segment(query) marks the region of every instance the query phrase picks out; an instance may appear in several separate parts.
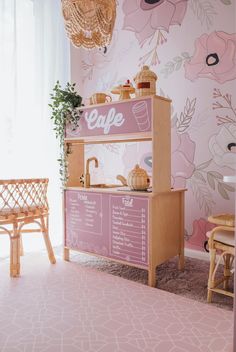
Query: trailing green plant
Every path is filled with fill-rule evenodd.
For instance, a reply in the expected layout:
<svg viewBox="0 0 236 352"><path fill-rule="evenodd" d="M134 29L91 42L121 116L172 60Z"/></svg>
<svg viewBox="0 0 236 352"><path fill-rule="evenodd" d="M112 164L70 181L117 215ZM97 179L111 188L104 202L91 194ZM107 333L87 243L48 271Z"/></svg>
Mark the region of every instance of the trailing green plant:
<svg viewBox="0 0 236 352"><path fill-rule="evenodd" d="M65 147L64 139L66 126L69 124L74 131L79 125L79 121L82 114L82 110L78 109L83 106L82 101L82 97L76 92L75 87L75 83L72 84L68 82L63 90L58 80L53 89L53 93L50 94L51 103L49 105L51 109L51 115L50 117L54 124L54 129L57 139L59 139L60 150L59 167L60 179L64 188L68 179L68 163L67 159L70 152L68 148Z"/></svg>

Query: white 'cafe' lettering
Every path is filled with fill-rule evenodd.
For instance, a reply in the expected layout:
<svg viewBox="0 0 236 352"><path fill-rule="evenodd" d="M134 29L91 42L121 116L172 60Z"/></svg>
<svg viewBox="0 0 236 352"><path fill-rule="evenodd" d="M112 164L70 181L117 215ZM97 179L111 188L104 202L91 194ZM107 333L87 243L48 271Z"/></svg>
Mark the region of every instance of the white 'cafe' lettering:
<svg viewBox="0 0 236 352"><path fill-rule="evenodd" d="M107 115L99 115L98 111L97 109L93 109L90 113L88 112L85 113L85 119L87 123L88 129L93 130L91 129L99 128L103 128L104 132L104 134L108 134L112 126L119 127L123 124L125 120L122 113L116 112L116 108L112 108L108 111Z"/></svg>

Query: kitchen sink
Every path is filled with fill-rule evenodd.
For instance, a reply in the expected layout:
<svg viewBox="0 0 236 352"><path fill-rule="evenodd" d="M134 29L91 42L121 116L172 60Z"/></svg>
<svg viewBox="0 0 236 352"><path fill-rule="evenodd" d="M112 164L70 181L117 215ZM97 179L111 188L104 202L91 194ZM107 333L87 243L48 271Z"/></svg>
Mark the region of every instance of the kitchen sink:
<svg viewBox="0 0 236 352"><path fill-rule="evenodd" d="M89 188L113 188L122 187L122 184L94 184L89 186L91 187Z"/></svg>

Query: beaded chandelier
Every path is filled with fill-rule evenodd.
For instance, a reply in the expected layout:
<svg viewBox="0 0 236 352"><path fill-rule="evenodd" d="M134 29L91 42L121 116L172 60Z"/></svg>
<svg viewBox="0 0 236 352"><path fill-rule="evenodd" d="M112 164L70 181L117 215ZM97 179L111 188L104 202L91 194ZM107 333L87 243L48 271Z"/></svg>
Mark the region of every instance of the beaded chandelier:
<svg viewBox="0 0 236 352"><path fill-rule="evenodd" d="M106 47L110 43L114 26L116 15L116 0L62 0L62 11L65 23L65 28L68 36L74 45L77 47L81 46L90 49L96 47Z"/></svg>

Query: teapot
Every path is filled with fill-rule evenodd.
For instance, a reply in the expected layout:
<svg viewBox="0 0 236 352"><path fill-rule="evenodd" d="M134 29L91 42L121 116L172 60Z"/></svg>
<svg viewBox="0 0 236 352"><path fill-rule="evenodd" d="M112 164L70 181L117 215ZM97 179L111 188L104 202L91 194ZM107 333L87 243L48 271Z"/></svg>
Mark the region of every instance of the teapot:
<svg viewBox="0 0 236 352"><path fill-rule="evenodd" d="M140 168L138 164L136 164L134 169L129 172L127 180L127 184L130 188L132 190L147 190L150 184L150 179L145 169ZM126 184L125 180L126 181L124 177L120 175L118 175L117 178L119 180L125 185Z"/></svg>

